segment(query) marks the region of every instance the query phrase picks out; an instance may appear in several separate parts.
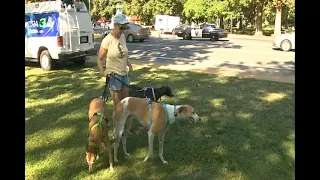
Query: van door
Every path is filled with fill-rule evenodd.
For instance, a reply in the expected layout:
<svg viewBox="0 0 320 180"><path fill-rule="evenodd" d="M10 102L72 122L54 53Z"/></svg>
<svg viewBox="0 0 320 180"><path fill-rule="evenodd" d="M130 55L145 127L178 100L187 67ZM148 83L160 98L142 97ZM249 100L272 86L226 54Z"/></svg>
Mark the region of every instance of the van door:
<svg viewBox="0 0 320 180"><path fill-rule="evenodd" d="M79 43L80 41L80 48L82 51L86 51L90 49L94 48L94 44L93 37L94 32L91 24L91 19L88 12L83 12L79 11L81 12L77 12L79 28L80 35L79 39L80 37Z"/></svg>
<svg viewBox="0 0 320 180"><path fill-rule="evenodd" d="M93 37L93 30L91 21L88 12L80 12L82 11L76 12L72 11L65 14L64 13L64 17L61 22L62 22L61 26L63 34L64 38L64 41L69 51L77 52L78 51L86 51L94 48ZM68 20L69 19L70 28L70 32L69 34L69 29ZM70 33L71 35L71 41L70 38Z"/></svg>

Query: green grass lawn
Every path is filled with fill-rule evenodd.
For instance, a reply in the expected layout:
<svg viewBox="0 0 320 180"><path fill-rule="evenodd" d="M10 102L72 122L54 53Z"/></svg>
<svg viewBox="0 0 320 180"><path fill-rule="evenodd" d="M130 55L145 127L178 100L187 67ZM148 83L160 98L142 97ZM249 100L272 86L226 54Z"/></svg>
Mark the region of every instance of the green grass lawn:
<svg viewBox="0 0 320 180"><path fill-rule="evenodd" d="M159 87L166 84L172 88L175 98L161 98L162 102L172 104L190 104L198 111L202 119L200 123L194 125L187 121L180 121L170 126L165 138L164 149L164 158L170 163L163 165L158 157L158 137L154 142L154 158L143 164L143 160L147 153L147 132L134 120L132 130L135 135L128 138L127 148L132 157L125 157L121 145L118 151L119 164L115 166L115 172L110 174L107 153L103 154L94 165L94 172L89 175L85 155L85 147L87 143L87 135L88 121L87 117L88 105L91 99L102 95L105 80L99 76L96 65L87 63L84 67L65 66L55 71L46 72L35 66L27 64L25 68L26 79L25 84L26 90L25 103L25 153L26 179L31 180L42 179L58 180L75 179L146 179L156 180L160 179L175 180L201 179L206 180L293 180L295 173L295 86L291 84L233 77L225 77L201 73L161 70L150 68L136 68L132 84ZM111 117L111 99L107 103Z"/></svg>

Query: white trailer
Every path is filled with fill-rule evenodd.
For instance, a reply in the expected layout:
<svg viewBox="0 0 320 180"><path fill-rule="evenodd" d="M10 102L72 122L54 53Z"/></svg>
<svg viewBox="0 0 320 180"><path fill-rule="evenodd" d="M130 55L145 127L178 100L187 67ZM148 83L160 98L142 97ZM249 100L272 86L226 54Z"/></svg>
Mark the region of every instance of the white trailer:
<svg viewBox="0 0 320 180"><path fill-rule="evenodd" d="M155 30L160 31L164 32L162 33L169 32L171 33L174 28L178 25L180 24L180 17L176 16L163 15L159 14L157 16L156 14L155 25Z"/></svg>

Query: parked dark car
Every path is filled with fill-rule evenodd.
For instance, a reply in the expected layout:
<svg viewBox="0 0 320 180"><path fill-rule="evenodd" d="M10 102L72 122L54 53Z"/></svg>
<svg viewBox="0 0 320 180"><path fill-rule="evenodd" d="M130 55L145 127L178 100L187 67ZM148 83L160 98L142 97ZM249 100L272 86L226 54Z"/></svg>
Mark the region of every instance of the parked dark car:
<svg viewBox="0 0 320 180"><path fill-rule="evenodd" d="M189 26L181 30L177 33L178 37L183 37L183 39L187 39L191 40L193 38L210 38L210 40L218 41L220 38L227 38L228 36L228 31L224 29L215 28L217 27L213 24L201 24L201 25L197 27L193 27Z"/></svg>
<svg viewBox="0 0 320 180"><path fill-rule="evenodd" d="M141 42L149 38L149 28L144 28L137 24L132 23L128 24L128 29L124 30L123 33L125 35L127 42L131 43L137 40ZM109 34L112 30L108 30L104 32L104 37Z"/></svg>
<svg viewBox="0 0 320 180"><path fill-rule="evenodd" d="M188 25L184 24L180 24L178 25L172 30L172 34L176 34L180 31L188 27Z"/></svg>

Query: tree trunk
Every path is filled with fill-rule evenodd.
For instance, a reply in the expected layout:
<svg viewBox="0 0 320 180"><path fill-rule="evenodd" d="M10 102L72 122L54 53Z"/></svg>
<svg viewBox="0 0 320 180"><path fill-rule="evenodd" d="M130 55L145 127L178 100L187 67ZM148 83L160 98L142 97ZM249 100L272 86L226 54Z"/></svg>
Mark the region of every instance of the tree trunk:
<svg viewBox="0 0 320 180"><path fill-rule="evenodd" d="M233 18L231 18L230 21L231 24L230 29L230 33L233 33Z"/></svg>
<svg viewBox="0 0 320 180"><path fill-rule="evenodd" d="M277 6L276 9L276 13L275 24L274 35L280 35L281 33L281 12L282 8L281 6Z"/></svg>
<svg viewBox="0 0 320 180"><path fill-rule="evenodd" d="M262 15L263 11L262 13L263 8L262 3L259 3L257 6L257 14L256 27L255 36L261 36L263 35L262 30Z"/></svg>
<svg viewBox="0 0 320 180"><path fill-rule="evenodd" d="M243 30L243 20L241 16L240 17L239 29L242 30Z"/></svg>
<svg viewBox="0 0 320 180"><path fill-rule="evenodd" d="M289 28L288 18L286 16L285 21L285 25L286 29L290 29Z"/></svg>
<svg viewBox="0 0 320 180"><path fill-rule="evenodd" d="M221 16L220 19L220 28L224 29L224 23L223 16Z"/></svg>

